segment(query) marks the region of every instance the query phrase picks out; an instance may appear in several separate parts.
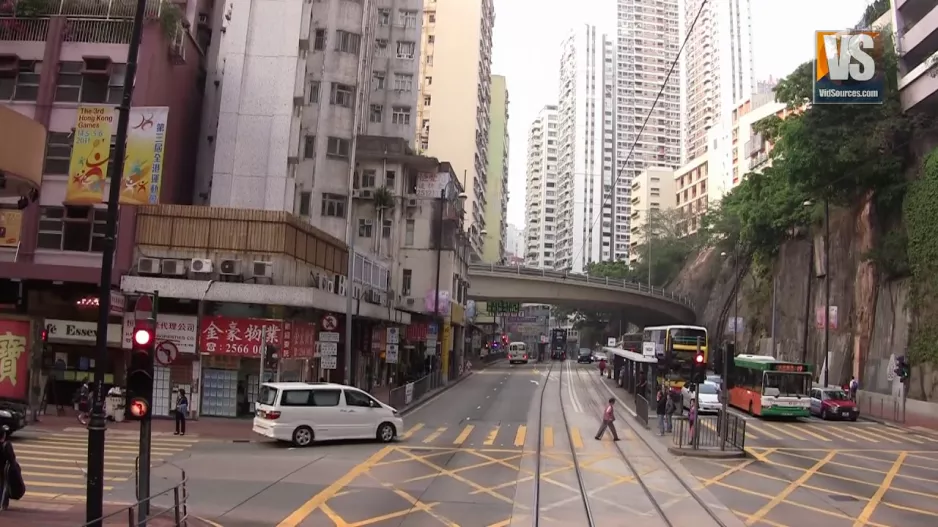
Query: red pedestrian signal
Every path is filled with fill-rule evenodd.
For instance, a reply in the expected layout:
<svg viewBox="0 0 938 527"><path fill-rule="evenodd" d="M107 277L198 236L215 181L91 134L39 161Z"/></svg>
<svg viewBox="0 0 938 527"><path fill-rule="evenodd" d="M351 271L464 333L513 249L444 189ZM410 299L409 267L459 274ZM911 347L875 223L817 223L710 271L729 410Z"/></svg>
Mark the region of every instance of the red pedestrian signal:
<svg viewBox="0 0 938 527"><path fill-rule="evenodd" d="M703 364L704 362L704 358L703 354L699 353L698 353L695 358L696 363L699 364Z"/></svg>
<svg viewBox="0 0 938 527"><path fill-rule="evenodd" d="M153 377L155 346L155 337L154 324L152 320L146 320L138 320L132 334L131 342L132 352L129 358L127 381L126 405L127 419L132 420L150 420L151 401L153 394Z"/></svg>
<svg viewBox="0 0 938 527"><path fill-rule="evenodd" d="M48 342L48 331L46 330L42 330L41 333L41 342L45 343Z"/></svg>
<svg viewBox="0 0 938 527"><path fill-rule="evenodd" d="M153 337L149 329L136 329L134 335L134 343L138 346L144 347L149 345L152 341Z"/></svg>
<svg viewBox="0 0 938 527"><path fill-rule="evenodd" d="M144 398L138 397L131 400L129 407L130 414L137 419L141 419L148 415L149 411L149 404Z"/></svg>

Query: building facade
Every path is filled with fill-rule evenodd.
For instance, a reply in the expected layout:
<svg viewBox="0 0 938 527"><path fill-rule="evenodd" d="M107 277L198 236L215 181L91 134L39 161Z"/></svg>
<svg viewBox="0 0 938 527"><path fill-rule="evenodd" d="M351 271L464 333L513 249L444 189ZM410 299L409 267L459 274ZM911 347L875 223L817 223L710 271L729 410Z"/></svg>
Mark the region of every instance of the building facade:
<svg viewBox="0 0 938 527"><path fill-rule="evenodd" d="M650 216L658 212L674 209L676 196L674 171L670 169L653 167L642 171L632 182L631 194L630 237L631 245L629 253L629 261L633 264L645 255L637 254L637 248L645 242L646 226Z"/></svg>
<svg viewBox="0 0 938 527"><path fill-rule="evenodd" d="M549 105L543 108L529 128L528 135L525 195L525 244L524 257L526 266L550 269L554 268L557 219L558 150L559 146L558 124L559 119L557 106Z"/></svg>
<svg viewBox="0 0 938 527"><path fill-rule="evenodd" d="M492 39L495 17L493 0L440 1L426 0L423 7L423 25L420 49L420 71L418 75L420 102L417 115L419 123L417 145L418 152L446 160L453 165L468 194L466 226L476 255L482 255L482 231L486 230L485 216L488 154L487 145L490 122Z"/></svg>
<svg viewBox="0 0 938 527"><path fill-rule="evenodd" d="M938 31L938 6L927 0L892 0L891 5L891 26L897 29L897 48L899 52L899 84L900 96L904 110L915 109L933 111L938 103L938 77L935 73L938 68L938 60L933 56L938 49L938 40L935 35ZM881 18L874 26L886 25Z"/></svg>
<svg viewBox="0 0 938 527"><path fill-rule="evenodd" d="M506 230L506 257L515 258L519 258L523 261L525 250L525 229L521 228L509 223Z"/></svg>
<svg viewBox="0 0 938 527"><path fill-rule="evenodd" d="M482 260L487 263L497 263L504 260L507 249L507 211L509 196L508 184L509 170L509 152L510 148L508 127L509 115L509 95L505 76L493 75L491 85L492 96L490 113L491 119L487 142L487 175L485 215L486 232L483 238L483 249Z"/></svg>
<svg viewBox="0 0 938 527"><path fill-rule="evenodd" d="M612 205L611 186L615 178L613 156L614 142L611 130L613 107L613 44L611 39L597 30L596 26L582 25L571 32L562 44L558 109L558 151L557 224L554 268L583 272L589 263L607 260L614 254L611 248L612 226Z"/></svg>
<svg viewBox="0 0 938 527"><path fill-rule="evenodd" d="M680 10L678 0L616 0L617 32L615 58L615 109L613 114L615 131L613 156L617 174L614 192L613 230L614 244L613 260L628 258L630 243L630 203L631 181L645 169L651 167L678 168L681 157L681 72L677 69L668 77L669 66L677 56L682 38L679 29ZM652 106L662 85L664 88L653 112ZM639 132L647 115L648 121L639 138Z"/></svg>

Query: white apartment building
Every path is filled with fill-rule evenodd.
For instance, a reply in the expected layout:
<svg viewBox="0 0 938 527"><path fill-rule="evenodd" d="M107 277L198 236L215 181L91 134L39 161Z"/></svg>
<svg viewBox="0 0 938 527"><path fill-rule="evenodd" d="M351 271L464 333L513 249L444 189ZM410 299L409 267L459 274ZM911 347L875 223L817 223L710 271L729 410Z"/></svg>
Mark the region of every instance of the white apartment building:
<svg viewBox="0 0 938 527"><path fill-rule="evenodd" d="M541 268L554 268L557 217L558 149L558 119L557 106L549 105L543 108L531 125L528 132L528 142L525 196L525 246L523 254L526 266Z"/></svg>
<svg viewBox="0 0 938 527"><path fill-rule="evenodd" d="M652 167L642 171L637 177L632 180L631 192L630 241L629 261L632 265L644 256L637 252L638 246L645 242L646 227L650 215L658 211L670 210L675 208L676 191L674 173L673 169L657 167Z"/></svg>
<svg viewBox="0 0 938 527"><path fill-rule="evenodd" d="M613 157L614 144L612 131L614 79L613 70L613 47L611 39L597 30L596 26L584 24L572 31L562 44L561 53L558 117L558 167L556 244L554 267L583 273L589 262L611 260L612 212L611 187L615 177Z"/></svg>
<svg viewBox="0 0 938 527"><path fill-rule="evenodd" d="M314 2L287 0L252 9L251 3L233 3L227 6L225 31L216 32L218 55L210 59L206 100L202 129L207 130L208 144L201 152L197 199L212 206L278 210L294 213L339 239L354 243L363 261L393 273L394 257L363 241L358 248L364 222L374 214L373 189L390 185L387 172L372 176L354 172L358 134L374 134L414 141L416 118L421 0L321 0Z"/></svg>
<svg viewBox="0 0 938 527"><path fill-rule="evenodd" d="M482 241L485 224L484 210L486 202L487 164L487 144L490 123L492 39L495 18L493 0L423 0L423 32L420 46L419 101L417 116L419 123L417 147L418 152L451 162L468 195L467 206L467 226L476 257L482 254Z"/></svg>
<svg viewBox="0 0 938 527"><path fill-rule="evenodd" d="M675 168L680 165L681 147L681 75L677 67L664 85L671 64L676 58L682 39L679 29L679 0L617 0L616 9L617 32L615 56L615 104L614 121L615 131L614 166L622 173L614 189L613 239L613 260L627 259L630 242L630 203L631 181L647 168L654 167ZM663 84L664 89L653 112L651 107ZM650 112L648 121L639 139L639 131Z"/></svg>
<svg viewBox="0 0 938 527"><path fill-rule="evenodd" d="M508 222L506 232L506 260L512 257L517 258L523 258L525 250L525 229L514 225Z"/></svg>

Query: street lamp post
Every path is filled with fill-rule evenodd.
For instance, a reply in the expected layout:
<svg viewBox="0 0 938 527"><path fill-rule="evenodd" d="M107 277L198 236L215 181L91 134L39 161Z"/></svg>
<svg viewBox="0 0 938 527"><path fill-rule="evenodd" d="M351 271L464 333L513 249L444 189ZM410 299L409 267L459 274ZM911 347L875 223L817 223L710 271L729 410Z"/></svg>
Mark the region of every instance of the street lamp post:
<svg viewBox="0 0 938 527"><path fill-rule="evenodd" d="M102 254L99 290L99 308L96 335L96 346L98 357L95 365L93 401L88 431L86 495L86 520L91 527L101 527L103 519L105 433L107 426L104 410L104 380L108 358L107 340L110 305L110 296L121 183L123 175L130 111L132 102L139 49L147 0L137 0L128 52L121 102L118 108L118 114L113 169L109 183L104 243Z"/></svg>
<svg viewBox="0 0 938 527"><path fill-rule="evenodd" d="M721 391L721 411L720 428L721 450L725 449L728 433L728 422L727 418L728 406L728 389L729 363L730 353L723 345L723 354L721 378L722 382ZM734 248L734 306L733 329L733 353L735 354L737 344L738 318L739 276L739 243L737 242ZM727 256L724 251L721 256Z"/></svg>
<svg viewBox="0 0 938 527"><path fill-rule="evenodd" d="M823 320L824 326L824 341L825 363L823 379L823 386L829 386L829 373L831 365L831 356L829 340L831 307L830 298L831 283L830 244L830 217L829 198L825 197L824 202L824 269L825 303ZM811 206L812 202L809 200L804 202L804 206Z"/></svg>

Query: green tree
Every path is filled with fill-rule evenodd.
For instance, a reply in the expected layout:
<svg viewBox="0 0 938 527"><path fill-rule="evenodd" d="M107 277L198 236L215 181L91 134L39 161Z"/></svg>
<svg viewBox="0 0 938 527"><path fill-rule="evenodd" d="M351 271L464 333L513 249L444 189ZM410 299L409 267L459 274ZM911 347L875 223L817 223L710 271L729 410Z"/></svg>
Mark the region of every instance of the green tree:
<svg viewBox="0 0 938 527"><path fill-rule="evenodd" d="M632 251L637 255L637 262L631 269L631 280L643 283L649 283L649 265L651 269L650 278L652 286L662 287L674 279L682 268L688 257L698 246L697 235L686 236L687 215L676 209L648 211L648 216L641 230L642 242L633 247Z"/></svg>

